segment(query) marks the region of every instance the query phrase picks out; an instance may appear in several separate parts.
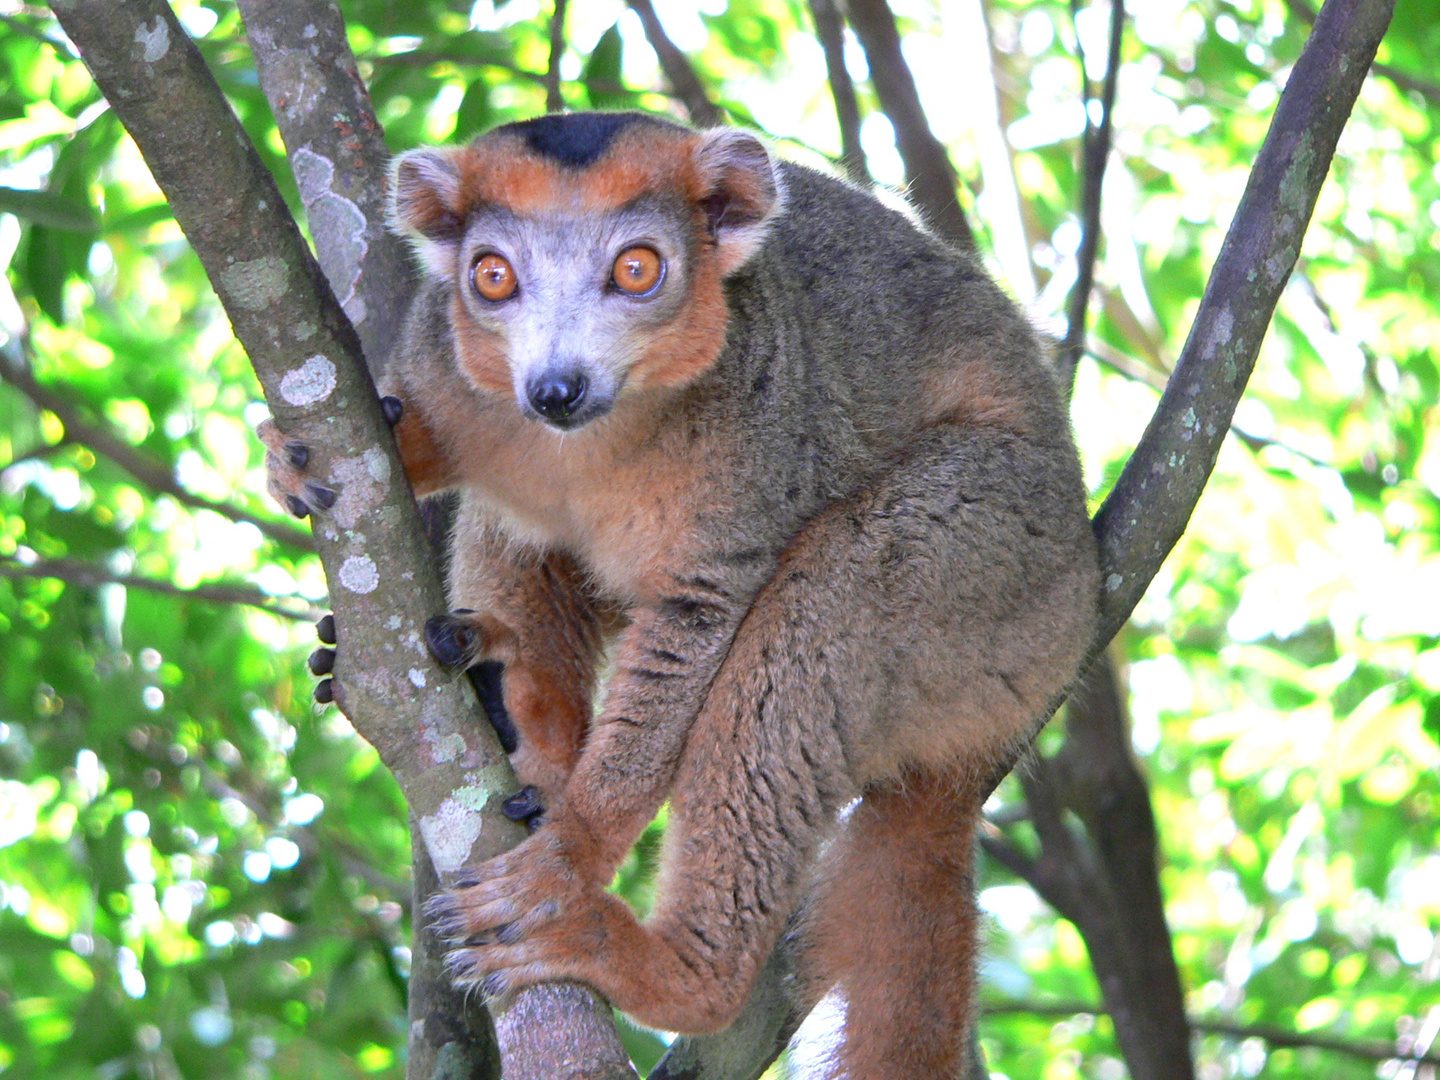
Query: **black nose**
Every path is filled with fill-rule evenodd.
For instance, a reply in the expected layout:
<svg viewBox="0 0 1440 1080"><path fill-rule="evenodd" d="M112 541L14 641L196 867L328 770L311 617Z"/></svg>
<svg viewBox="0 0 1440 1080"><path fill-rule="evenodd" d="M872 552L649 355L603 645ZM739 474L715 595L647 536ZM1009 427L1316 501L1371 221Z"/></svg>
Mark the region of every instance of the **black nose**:
<svg viewBox="0 0 1440 1080"><path fill-rule="evenodd" d="M588 388L588 381L582 373L574 372L561 374L546 374L530 382L527 387L530 403L539 414L548 420L562 422L570 418L583 402Z"/></svg>

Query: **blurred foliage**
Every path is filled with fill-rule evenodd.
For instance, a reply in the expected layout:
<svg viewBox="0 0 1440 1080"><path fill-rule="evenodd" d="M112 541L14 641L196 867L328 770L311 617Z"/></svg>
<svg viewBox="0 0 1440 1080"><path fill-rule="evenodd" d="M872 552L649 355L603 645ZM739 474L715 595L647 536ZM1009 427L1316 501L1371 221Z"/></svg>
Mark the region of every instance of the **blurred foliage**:
<svg viewBox="0 0 1440 1080"><path fill-rule="evenodd" d="M1118 643L1131 697L1135 748L1151 777L1165 852L1162 879L1193 1013L1343 1037L1404 1039L1440 1025L1440 501L1440 165L1440 87L1423 83L1440 38L1438 0L1407 0L1379 57L1420 85L1373 76L1364 90L1236 426L1191 527ZM405 807L377 758L336 712L312 705L303 660L311 630L263 612L126 589L0 575L0 1077L397 1077L403 1070L409 891ZM264 414L247 362L145 168L43 8L0 9L0 349L200 494L269 514L252 424ZM1079 373L1074 413L1097 505L1138 436L1176 354L1306 24L1283 0L1149 0L1138 7L1124 45L1094 351ZM993 50L976 54L971 0L908 0L895 4L923 101L961 172L995 267L1048 330L1056 330L1078 247L1076 155L1084 115L1077 51L1102 64L1107 6L990 0ZM149 491L0 382L0 561L65 557L190 587L217 579L319 602L325 587L315 560L246 526ZM534 0L468 4L344 0L355 48L393 147L454 139L543 109L548 15ZM658 5L669 31L731 114L768 130L786 152L815 163L839 152L839 136L806 6L794 0L676 0ZM1014 880L987 866L980 884L990 921L982 994L992 1004L1098 1002L1080 936ZM561 69L569 105L675 110L636 19L616 0L573 5ZM1012 1078L1123 1077L1108 1019L1006 1011L983 1021L984 1046L994 1071ZM231 3L175 2L294 206L294 188ZM1363 1077L1377 1065L1315 1049L1267 1050L1263 1041L1205 1036L1197 1043L1202 1076ZM850 41L871 170L884 183L901 178L889 123L874 110L861 51ZM619 876L620 891L643 903L661 822ZM626 1032L642 1065L661 1048L652 1035ZM986 154L1002 126L1013 154Z"/></svg>

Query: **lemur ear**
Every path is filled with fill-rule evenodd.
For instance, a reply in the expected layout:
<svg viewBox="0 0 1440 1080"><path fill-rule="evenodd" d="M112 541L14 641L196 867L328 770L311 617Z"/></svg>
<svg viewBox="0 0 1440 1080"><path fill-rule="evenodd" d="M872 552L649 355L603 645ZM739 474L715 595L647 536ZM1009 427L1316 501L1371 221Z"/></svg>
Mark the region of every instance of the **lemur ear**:
<svg viewBox="0 0 1440 1080"><path fill-rule="evenodd" d="M460 151L437 148L421 148L404 153L393 160L390 169L389 224L393 230L410 238L426 269L435 276L447 279L455 274L458 248L465 226L461 192L461 181L457 156Z"/></svg>
<svg viewBox="0 0 1440 1080"><path fill-rule="evenodd" d="M770 224L783 209L784 189L779 169L763 142L747 132L730 128L717 128L704 132L693 157L706 191L699 201L707 216L709 230L718 247L722 274L727 276L741 268L760 248Z"/></svg>

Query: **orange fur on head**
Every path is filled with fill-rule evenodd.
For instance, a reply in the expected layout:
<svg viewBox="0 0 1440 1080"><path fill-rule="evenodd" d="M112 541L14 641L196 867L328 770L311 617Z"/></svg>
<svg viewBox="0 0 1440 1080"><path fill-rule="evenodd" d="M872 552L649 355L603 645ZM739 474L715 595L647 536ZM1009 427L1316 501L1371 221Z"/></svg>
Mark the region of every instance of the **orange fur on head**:
<svg viewBox="0 0 1440 1080"><path fill-rule="evenodd" d="M649 192L677 195L693 208L692 219L697 235L685 306L662 328L648 336L641 332L642 348L627 377L631 386L679 387L697 378L718 356L724 344L728 311L722 283L755 253L784 198L777 174L764 146L750 134L730 129L696 132L659 124L637 124L617 134L596 162L579 169L533 151L521 134L500 130L459 149L418 151L401 158L394 171L394 224L415 236L423 258L438 277L456 274L455 250L467 219L486 205L502 205L519 216L581 216L614 213ZM514 393L503 343L467 317L463 300L457 292L451 310L461 365L476 386L503 395Z"/></svg>

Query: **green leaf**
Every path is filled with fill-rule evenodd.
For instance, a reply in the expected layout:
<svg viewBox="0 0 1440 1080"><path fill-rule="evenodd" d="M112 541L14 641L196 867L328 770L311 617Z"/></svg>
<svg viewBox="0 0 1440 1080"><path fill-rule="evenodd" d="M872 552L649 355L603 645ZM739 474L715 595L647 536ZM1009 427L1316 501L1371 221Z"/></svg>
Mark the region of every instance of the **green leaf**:
<svg viewBox="0 0 1440 1080"><path fill-rule="evenodd" d="M11 213L22 219L59 230L78 232L93 232L97 226L96 216L88 204L48 191L38 191L0 186L0 212Z"/></svg>

